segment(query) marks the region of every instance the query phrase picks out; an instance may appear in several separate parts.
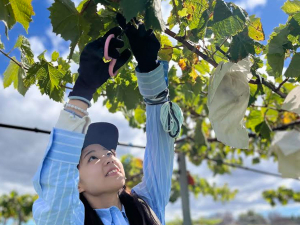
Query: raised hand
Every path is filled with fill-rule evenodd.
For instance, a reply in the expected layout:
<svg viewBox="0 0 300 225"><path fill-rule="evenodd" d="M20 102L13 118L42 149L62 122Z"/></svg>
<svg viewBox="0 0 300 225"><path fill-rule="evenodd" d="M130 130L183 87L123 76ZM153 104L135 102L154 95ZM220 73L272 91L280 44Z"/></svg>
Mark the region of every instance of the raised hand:
<svg viewBox="0 0 300 225"><path fill-rule="evenodd" d="M118 48L122 48L124 46L124 42L120 39L117 38L121 34L122 30L120 27L114 27L108 31L105 35L92 42L88 43L83 50L80 56L80 60L78 72L79 76L75 83L73 90L69 95L69 99L79 99L84 101L90 105L90 101L93 95L98 88L109 79L109 63L105 63L103 60L104 52L105 41L110 34L114 34L115 38L112 38L109 45L108 54L111 57L117 59L113 72L117 71L120 68L126 63L131 56L131 53L129 49L124 50L120 55Z"/></svg>
<svg viewBox="0 0 300 225"><path fill-rule="evenodd" d="M158 52L161 46L152 29L146 31L145 26L142 22L136 21L138 25L138 29L132 24L130 22L126 24L126 19L119 12L116 17L117 21L124 31L129 40L131 50L137 61L140 72L148 72L155 69L158 65L156 60L157 58Z"/></svg>

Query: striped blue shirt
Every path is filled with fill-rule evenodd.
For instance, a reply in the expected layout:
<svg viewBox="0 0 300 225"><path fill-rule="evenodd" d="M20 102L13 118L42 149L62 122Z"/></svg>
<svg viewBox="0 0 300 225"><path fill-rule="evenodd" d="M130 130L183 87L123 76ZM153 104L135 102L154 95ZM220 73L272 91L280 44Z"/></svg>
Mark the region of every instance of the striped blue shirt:
<svg viewBox="0 0 300 225"><path fill-rule="evenodd" d="M41 163L32 180L34 188L40 197L34 202L32 210L34 219L37 225L84 225L84 206L80 199L78 190L79 174L77 167L80 158L81 150L84 140L85 134L54 127L51 132L48 144ZM169 136L163 129L160 120L160 110L162 105L146 105L146 114L147 116L146 123L147 133L146 131L147 142L144 156L143 171L144 175L141 182L130 190L143 198L153 210L163 225L165 224L165 208L169 200L171 188L171 178L173 170L174 146L174 139ZM120 225L129 224L123 205L121 211L115 206L108 208L95 210L105 225Z"/></svg>

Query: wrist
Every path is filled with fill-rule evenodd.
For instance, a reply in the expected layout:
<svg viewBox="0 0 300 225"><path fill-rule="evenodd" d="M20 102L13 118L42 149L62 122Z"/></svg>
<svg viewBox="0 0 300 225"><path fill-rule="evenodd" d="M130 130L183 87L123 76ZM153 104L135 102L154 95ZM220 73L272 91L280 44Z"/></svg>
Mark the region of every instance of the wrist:
<svg viewBox="0 0 300 225"><path fill-rule="evenodd" d="M74 99L70 99L72 100L69 100L68 104L70 104L78 107L85 111L87 111L88 105L88 104L80 100ZM83 117L84 116L86 115L82 112L74 108L66 106L65 109L68 109L73 111L77 114Z"/></svg>
<svg viewBox="0 0 300 225"><path fill-rule="evenodd" d="M68 98L71 100L79 100L86 103L88 106L89 108L91 105L90 100L91 100L93 95L96 90L95 88L92 88L87 85L86 84L79 76L78 79L76 81L72 91L69 93Z"/></svg>
<svg viewBox="0 0 300 225"><path fill-rule="evenodd" d="M167 76L168 71L164 69L164 63L160 62L158 66L158 67L153 70L152 71L143 73L139 72L139 68L137 67L135 72L138 80L138 87L141 94L144 98L152 99L156 97L162 92L167 89L167 83L165 79L165 76Z"/></svg>
<svg viewBox="0 0 300 225"><path fill-rule="evenodd" d="M147 73L154 70L160 65L157 61L157 60L154 61L138 62L137 70L142 73Z"/></svg>
<svg viewBox="0 0 300 225"><path fill-rule="evenodd" d="M69 100L78 100L83 102L88 105L88 108L91 107L91 102L85 98L80 96L69 96L71 95L68 96Z"/></svg>

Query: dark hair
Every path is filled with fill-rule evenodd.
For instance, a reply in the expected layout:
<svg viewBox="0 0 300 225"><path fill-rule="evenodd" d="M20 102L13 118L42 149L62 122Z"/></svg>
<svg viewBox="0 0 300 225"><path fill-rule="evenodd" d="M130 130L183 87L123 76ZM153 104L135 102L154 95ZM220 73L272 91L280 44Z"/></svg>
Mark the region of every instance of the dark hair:
<svg viewBox="0 0 300 225"><path fill-rule="evenodd" d="M124 206L127 218L128 218L129 222L130 225L161 225L161 224L158 219L153 217L152 213L148 204L139 197L134 193L130 194L126 192L126 187L124 184L122 192L119 195L120 200L121 202ZM104 225L94 209L91 207L87 200L81 192L80 195L80 199L83 203L85 208L85 218L84 225Z"/></svg>

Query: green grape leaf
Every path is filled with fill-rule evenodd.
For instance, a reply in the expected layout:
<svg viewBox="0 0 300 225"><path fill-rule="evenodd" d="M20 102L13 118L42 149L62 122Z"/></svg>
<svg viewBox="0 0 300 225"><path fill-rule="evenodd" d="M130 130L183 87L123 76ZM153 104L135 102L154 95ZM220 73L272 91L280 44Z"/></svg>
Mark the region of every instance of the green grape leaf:
<svg viewBox="0 0 300 225"><path fill-rule="evenodd" d="M269 124L265 121L261 122L263 123L258 124L255 128L256 133L259 133L263 139L266 139L270 140L271 136L272 129L270 128Z"/></svg>
<svg viewBox="0 0 300 225"><path fill-rule="evenodd" d="M289 66L284 75L286 77L300 77L300 53L295 53L291 61Z"/></svg>
<svg viewBox="0 0 300 225"><path fill-rule="evenodd" d="M263 86L260 84L255 85L253 84L249 84L250 90L250 96L249 100L248 107L252 105L252 104L256 102L257 98L259 95L260 93L261 95L264 94L263 90Z"/></svg>
<svg viewBox="0 0 300 225"><path fill-rule="evenodd" d="M249 33L249 37L257 41L261 41L265 40L265 36L262 24L260 18L256 18L255 15L251 15L253 16L250 16L250 22L248 28Z"/></svg>
<svg viewBox="0 0 300 225"><path fill-rule="evenodd" d="M51 23L53 27L53 32L61 36L64 40L69 41L70 39L72 47L69 57L72 58L72 53L81 36L89 32L90 28L90 23L79 13L75 7L74 3L70 0L55 0L51 7L49 7Z"/></svg>
<svg viewBox="0 0 300 225"><path fill-rule="evenodd" d="M213 25L213 31L217 38L221 38L231 36L233 36L242 31L243 31L246 25L247 16L243 10L238 6L232 3L226 3L222 0L217 0L216 5L214 10Z"/></svg>
<svg viewBox="0 0 300 225"><path fill-rule="evenodd" d="M135 109L140 101L140 94L138 89L134 83L130 83L127 87L124 83L121 85L117 85L117 87L115 91L115 94L118 102L123 102L127 109L128 110Z"/></svg>
<svg viewBox="0 0 300 225"><path fill-rule="evenodd" d="M194 65L195 69L203 75L210 73L210 68L208 62L204 60L201 60L199 61L195 64Z"/></svg>
<svg viewBox="0 0 300 225"><path fill-rule="evenodd" d="M137 122L137 123L141 124L145 124L146 120L146 112L145 110L140 108L141 107L139 107L135 109L134 112L134 117Z"/></svg>
<svg viewBox="0 0 300 225"><path fill-rule="evenodd" d="M170 61L172 58L173 50L172 43L166 35L159 35L159 39L161 44L161 48L159 52L158 51L158 55L162 61L163 60Z"/></svg>
<svg viewBox="0 0 300 225"><path fill-rule="evenodd" d="M192 35L190 38L190 40L197 43L199 40L199 39L203 40L206 34L208 22L209 22L209 12L210 11L206 10L201 14L201 18L200 18L196 28L193 29L189 31L190 33L191 31ZM190 25L193 26L193 24Z"/></svg>
<svg viewBox="0 0 300 225"><path fill-rule="evenodd" d="M196 29L203 26L205 20L203 20L203 18L207 18L208 16L207 10L209 5L208 4L207 0L186 0L185 3L186 7L189 9L188 12L191 16L190 22L189 23L189 27L192 31L192 29Z"/></svg>
<svg viewBox="0 0 300 225"><path fill-rule="evenodd" d="M14 16L13 10L10 4L9 5L9 0L0 0L0 20L2 20L5 26L5 33L8 39L8 30L12 29L12 28L16 22L16 20Z"/></svg>
<svg viewBox="0 0 300 225"><path fill-rule="evenodd" d="M57 60L59 56L59 53L56 51L55 50L52 54L52 60L51 58L52 62L53 62Z"/></svg>
<svg viewBox="0 0 300 225"><path fill-rule="evenodd" d="M282 10L289 15L292 15L300 11L300 2L299 0L295 0L293 1L287 0L289 1L286 1L282 7Z"/></svg>
<svg viewBox="0 0 300 225"><path fill-rule="evenodd" d="M77 12L81 12L84 8L85 10L82 15L84 19L90 23L90 31L86 34L94 39L98 38L101 32L105 30L104 24L102 20L100 15L97 14L97 4L93 1L89 1L85 0L81 2L77 8ZM115 14L113 14L113 17L115 17ZM113 19L112 16L111 19Z"/></svg>
<svg viewBox="0 0 300 225"><path fill-rule="evenodd" d="M42 94L46 94L52 99L56 101L61 102L63 99L64 93L64 89L60 88L60 83L62 79L65 75L61 72L50 63L46 62L45 60L41 60L41 62L36 63L32 65L32 66L27 72L27 76L25 77L25 81L30 83L33 80L37 80L38 84L39 87Z"/></svg>
<svg viewBox="0 0 300 225"><path fill-rule="evenodd" d="M126 19L126 23L130 21L133 17L136 17L138 13L142 13L145 9L146 8L147 0L138 0L140 1L132 0L124 0L120 1L120 7L122 10L123 14Z"/></svg>
<svg viewBox="0 0 300 225"><path fill-rule="evenodd" d="M195 131L195 137L194 135L195 144L199 146L203 146L201 145L207 146L207 142L205 137L204 134L202 127L202 125L203 121L201 120L197 120Z"/></svg>
<svg viewBox="0 0 300 225"><path fill-rule="evenodd" d="M252 159L252 164L259 164L260 162L260 158L258 157L256 157Z"/></svg>
<svg viewBox="0 0 300 225"><path fill-rule="evenodd" d="M183 9L178 11L178 15L181 17L184 17L188 15L187 8L183 8Z"/></svg>
<svg viewBox="0 0 300 225"><path fill-rule="evenodd" d="M27 38L20 34L13 48L17 48L20 50L21 54L21 61L24 66L29 67L34 63L34 55L31 49L30 43Z"/></svg>
<svg viewBox="0 0 300 225"><path fill-rule="evenodd" d="M63 78L62 80L68 83L73 83L73 79L70 69L70 64L65 61L62 57L60 57L57 59L58 65L56 68L63 74Z"/></svg>
<svg viewBox="0 0 300 225"><path fill-rule="evenodd" d="M171 11L169 18L168 16L167 22L170 30L171 29L176 25L177 21L178 22L176 18L176 14L175 16Z"/></svg>
<svg viewBox="0 0 300 225"><path fill-rule="evenodd" d="M127 110L124 112L132 122L135 125L135 121L133 113L129 112L130 111L137 108L142 99L137 86L137 79L133 72L134 70L128 66L128 64L119 69L119 74L114 78L114 82L112 81L107 82L106 87L106 93L108 101L105 103L110 112L115 112L118 110L122 110L123 107Z"/></svg>
<svg viewBox="0 0 300 225"><path fill-rule="evenodd" d="M23 79L25 75L25 70L15 63L16 62L10 61L9 65L5 71L3 75L3 84L4 88L9 87L12 83L14 84L14 88L18 90L18 92L24 96L26 93L29 87L24 85ZM16 60L15 56L14 58L13 56L12 58Z"/></svg>
<svg viewBox="0 0 300 225"><path fill-rule="evenodd" d="M245 30L237 35L233 36L232 43L231 41L229 52L233 62L237 62L245 58L250 54L255 55L254 41L248 36L248 32L247 27Z"/></svg>
<svg viewBox="0 0 300 225"><path fill-rule="evenodd" d="M45 50L39 55L38 55L37 59L38 58L40 62L45 61L46 61L45 56L45 52L46 54L47 50Z"/></svg>
<svg viewBox="0 0 300 225"><path fill-rule="evenodd" d="M72 57L72 60L77 64L79 64L80 57L80 53L79 52L75 52Z"/></svg>
<svg viewBox="0 0 300 225"><path fill-rule="evenodd" d="M250 130L255 131L255 127L259 124L261 124L264 120L264 118L262 112L259 110L252 110L251 109L250 114L247 119L246 126L246 127L252 129Z"/></svg>
<svg viewBox="0 0 300 225"><path fill-rule="evenodd" d="M14 26L16 22L18 22L23 26L27 33L28 33L29 24L32 20L31 16L35 15L31 2L33 0L0 0L0 19L4 22L6 34L7 38L8 36L8 29L10 30Z"/></svg>
<svg viewBox="0 0 300 225"><path fill-rule="evenodd" d="M153 28L154 30L163 31L167 28L166 27L162 16L161 5L161 0L150 0L145 4L147 4L145 10L145 15L144 17L145 21L144 21L146 29L148 29Z"/></svg>
<svg viewBox="0 0 300 225"><path fill-rule="evenodd" d="M299 37L300 33L300 13L296 14L299 15L299 18L298 18L295 16L290 19L289 24L290 35L293 35L295 37Z"/></svg>
<svg viewBox="0 0 300 225"><path fill-rule="evenodd" d="M271 34L271 36L269 42L267 46L267 61L268 59L267 66L267 72L272 76L276 77L280 77L282 74L282 72L284 64L285 54L286 50L291 42L288 39L289 30L287 26L282 26L278 28Z"/></svg>
<svg viewBox="0 0 300 225"><path fill-rule="evenodd" d="M173 61L178 62L180 59L182 54L182 50L180 49L174 48L173 50L172 59Z"/></svg>
<svg viewBox="0 0 300 225"><path fill-rule="evenodd" d="M81 12L85 7L87 2L91 2L88 4L93 4L94 3L95 5L95 1L83 0L82 0L76 8L78 12Z"/></svg>
<svg viewBox="0 0 300 225"><path fill-rule="evenodd" d="M268 61L267 66L267 71L269 75L276 77L280 77L282 74L282 72L284 64L284 57L286 57L282 54L278 54L279 53L275 54L268 54L267 57Z"/></svg>
<svg viewBox="0 0 300 225"><path fill-rule="evenodd" d="M172 59L173 47L165 44L163 48L162 46L163 49L160 49L159 53L158 54L158 55L162 61L163 60L170 61Z"/></svg>

